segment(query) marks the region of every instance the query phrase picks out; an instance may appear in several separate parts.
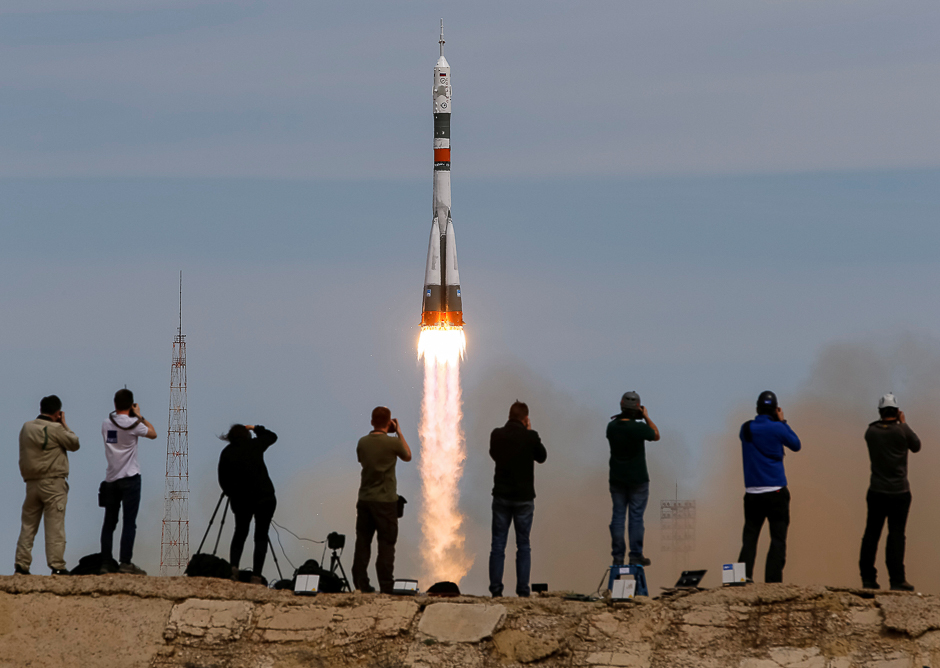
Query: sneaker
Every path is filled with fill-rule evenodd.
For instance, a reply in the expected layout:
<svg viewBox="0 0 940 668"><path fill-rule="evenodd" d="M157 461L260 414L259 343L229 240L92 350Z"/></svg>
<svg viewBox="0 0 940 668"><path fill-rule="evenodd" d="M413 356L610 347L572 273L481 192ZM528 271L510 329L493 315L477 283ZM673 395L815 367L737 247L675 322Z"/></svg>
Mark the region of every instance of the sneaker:
<svg viewBox="0 0 940 668"><path fill-rule="evenodd" d="M19 564L15 564L14 570L15 574L24 575L31 575L29 569L21 566Z"/></svg>
<svg viewBox="0 0 940 668"><path fill-rule="evenodd" d="M118 569L118 573L125 574L137 575L141 575L145 576L148 574L144 570L138 567L132 563L121 563Z"/></svg>
<svg viewBox="0 0 940 668"><path fill-rule="evenodd" d="M236 566L232 566L231 569L231 579L237 582L238 581L240 580L240 569Z"/></svg>
<svg viewBox="0 0 940 668"><path fill-rule="evenodd" d="M51 574L54 575L68 575L70 574L69 570L65 569L57 569L53 568L52 570L51 568Z"/></svg>
<svg viewBox="0 0 940 668"><path fill-rule="evenodd" d="M746 578L746 584L754 584L754 582L753 578Z"/></svg>
<svg viewBox="0 0 940 668"><path fill-rule="evenodd" d="M632 565L638 565L642 566L647 567L651 565L651 560L643 556L638 557L630 557L629 564Z"/></svg>
<svg viewBox="0 0 940 668"><path fill-rule="evenodd" d="M376 590L373 586L369 585L365 585L361 587L360 588L360 592L364 594L369 594L374 593L377 591Z"/></svg>
<svg viewBox="0 0 940 668"><path fill-rule="evenodd" d="M251 575L249 582L251 584L262 585L266 585L266 581L262 576L256 575Z"/></svg>
<svg viewBox="0 0 940 668"><path fill-rule="evenodd" d="M891 582L890 587L890 591L899 591L912 592L915 590L914 586L906 581L901 582Z"/></svg>
<svg viewBox="0 0 940 668"><path fill-rule="evenodd" d="M873 589L875 590L880 589L880 586L876 580L866 580L862 579L862 589Z"/></svg>

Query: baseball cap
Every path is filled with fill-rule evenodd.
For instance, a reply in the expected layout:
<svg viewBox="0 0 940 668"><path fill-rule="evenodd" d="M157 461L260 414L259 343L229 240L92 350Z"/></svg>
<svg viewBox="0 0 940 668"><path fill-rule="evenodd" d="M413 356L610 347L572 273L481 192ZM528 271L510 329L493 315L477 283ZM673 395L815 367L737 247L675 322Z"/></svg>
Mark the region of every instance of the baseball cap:
<svg viewBox="0 0 940 668"><path fill-rule="evenodd" d="M758 414L772 415L777 410L778 404L777 398L774 392L768 390L761 393L757 400L757 410Z"/></svg>
<svg viewBox="0 0 940 668"><path fill-rule="evenodd" d="M633 391L628 391L622 395L620 403L622 409L639 409L641 405L640 395Z"/></svg>
<svg viewBox="0 0 940 668"><path fill-rule="evenodd" d="M879 409L888 408L899 408L897 400L894 394L889 392L879 399L878 406Z"/></svg>

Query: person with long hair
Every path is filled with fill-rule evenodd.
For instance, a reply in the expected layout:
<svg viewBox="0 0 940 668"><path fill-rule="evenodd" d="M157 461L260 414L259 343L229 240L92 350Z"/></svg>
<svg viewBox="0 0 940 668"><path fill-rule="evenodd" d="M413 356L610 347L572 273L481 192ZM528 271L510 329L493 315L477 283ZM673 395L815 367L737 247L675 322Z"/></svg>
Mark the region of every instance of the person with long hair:
<svg viewBox="0 0 940 668"><path fill-rule="evenodd" d="M264 453L277 439L277 435L262 426L235 424L220 438L228 443L221 453L218 469L219 482L223 491L229 498L232 511L235 517L235 527L230 550L230 560L233 570L233 577L237 577L239 565L252 518L255 522L254 547L251 583L263 584L262 573L268 547L268 533L277 503L275 491L264 461Z"/></svg>

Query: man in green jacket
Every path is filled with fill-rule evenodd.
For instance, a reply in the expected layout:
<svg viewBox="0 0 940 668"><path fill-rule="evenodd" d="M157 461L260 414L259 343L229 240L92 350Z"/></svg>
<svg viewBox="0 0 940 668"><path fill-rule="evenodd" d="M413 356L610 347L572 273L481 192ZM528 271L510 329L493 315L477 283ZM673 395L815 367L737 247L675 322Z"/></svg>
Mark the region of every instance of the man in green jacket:
<svg viewBox="0 0 940 668"><path fill-rule="evenodd" d="M67 451L77 451L80 446L78 437L69 428L65 420L61 400L54 394L41 399L39 417L23 425L19 437L20 454L19 463L21 474L26 484L26 497L22 508L21 531L17 544L15 560L15 574L30 575L31 551L40 522L44 518L46 558L53 575L68 574L64 558L66 541L65 530L65 513L69 487L67 480L69 469Z"/></svg>
<svg viewBox="0 0 940 668"><path fill-rule="evenodd" d="M644 534L644 515L649 497L649 477L645 453L645 441L660 441L659 429L650 418L637 393L632 391L624 394L621 400L621 413L612 417L606 432L610 447L610 464L609 487L612 499L613 511L610 526L613 565L623 565L628 547L625 538L625 525L629 511L628 535L629 543L629 564L647 566L652 562L643 554Z"/></svg>

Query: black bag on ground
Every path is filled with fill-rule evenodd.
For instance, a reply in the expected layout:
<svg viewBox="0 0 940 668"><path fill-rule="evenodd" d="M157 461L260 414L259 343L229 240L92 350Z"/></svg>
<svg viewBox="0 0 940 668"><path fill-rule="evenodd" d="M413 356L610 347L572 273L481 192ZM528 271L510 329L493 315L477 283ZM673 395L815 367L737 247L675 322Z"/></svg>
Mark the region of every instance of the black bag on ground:
<svg viewBox="0 0 940 668"><path fill-rule="evenodd" d="M213 577L227 579L232 579L232 571L231 566L228 561L215 555L199 553L193 556L190 560L185 571L185 575L192 577Z"/></svg>
<svg viewBox="0 0 940 668"><path fill-rule="evenodd" d="M320 567L319 563L313 559L309 559L296 569L293 582L296 583L296 575L319 575L318 591L321 593L340 593L343 588L343 582L341 578L334 574Z"/></svg>
<svg viewBox="0 0 940 668"><path fill-rule="evenodd" d="M78 565L71 569L70 575L97 575L105 573L114 573L118 571L119 566L116 560L110 557L105 557L101 553L97 553L84 556L79 560Z"/></svg>

